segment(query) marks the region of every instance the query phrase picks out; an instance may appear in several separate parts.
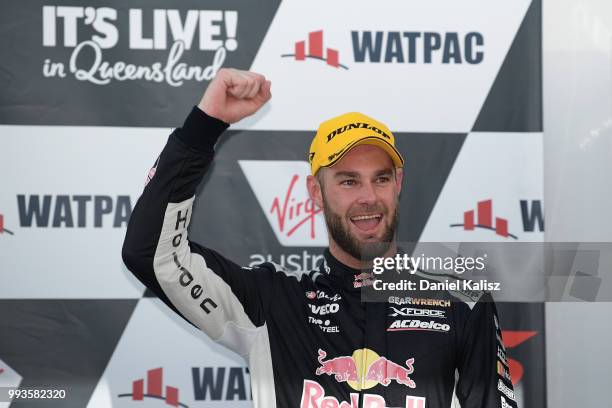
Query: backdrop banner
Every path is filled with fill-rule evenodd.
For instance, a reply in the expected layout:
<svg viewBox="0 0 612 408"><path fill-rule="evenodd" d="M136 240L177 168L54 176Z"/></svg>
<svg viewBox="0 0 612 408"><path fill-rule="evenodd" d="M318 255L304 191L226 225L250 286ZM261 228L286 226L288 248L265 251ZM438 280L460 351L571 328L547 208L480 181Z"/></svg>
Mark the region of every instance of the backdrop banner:
<svg viewBox="0 0 612 408"><path fill-rule="evenodd" d="M544 234L541 63L541 0L518 0L501 4L482 0L428 2L302 1L187 0L171 3L160 1L6 0L0 7L0 128L4 149L0 214L0 385L67 390L65 399L0 402L0 406L67 407L251 406L249 372L241 358L222 348L162 307L123 266L120 252L127 222L148 174L173 127L178 127L221 67L249 69L265 74L272 82L273 99L261 112L232 126L217 145L215 161L197 192L190 238L246 266L270 260L291 269L315 269L328 243L323 215L309 198L305 186L308 147L319 122L345 111L361 111L388 124L406 161L398 239L407 242L541 242ZM520 407L546 407L543 304L499 303L498 308L510 369ZM138 385L151 387L155 396L140 400ZM170 397L155 387L171 387Z"/></svg>

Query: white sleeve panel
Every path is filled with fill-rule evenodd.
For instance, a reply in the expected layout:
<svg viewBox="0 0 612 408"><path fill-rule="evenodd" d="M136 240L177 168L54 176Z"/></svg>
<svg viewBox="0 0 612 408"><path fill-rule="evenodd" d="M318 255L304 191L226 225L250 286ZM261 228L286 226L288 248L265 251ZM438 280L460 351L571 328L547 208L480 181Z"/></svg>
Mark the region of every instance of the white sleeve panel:
<svg viewBox="0 0 612 408"><path fill-rule="evenodd" d="M194 197L180 203L169 203L165 213L162 229L154 257L154 267L155 275L162 289L172 303L182 315L213 339L244 356L248 355L258 329L247 315L243 306L230 287L216 272L209 268L201 255L191 252L187 237L187 230L191 217Z"/></svg>

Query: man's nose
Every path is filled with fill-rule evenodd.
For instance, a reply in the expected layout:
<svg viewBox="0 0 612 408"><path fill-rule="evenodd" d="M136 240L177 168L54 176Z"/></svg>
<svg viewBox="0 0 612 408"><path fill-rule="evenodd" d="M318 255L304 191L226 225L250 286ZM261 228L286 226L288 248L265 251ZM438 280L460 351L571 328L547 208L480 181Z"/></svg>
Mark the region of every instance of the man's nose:
<svg viewBox="0 0 612 408"><path fill-rule="evenodd" d="M374 184L369 182L362 183L359 192L358 203L360 204L369 205L373 204L377 201L377 197L375 188Z"/></svg>

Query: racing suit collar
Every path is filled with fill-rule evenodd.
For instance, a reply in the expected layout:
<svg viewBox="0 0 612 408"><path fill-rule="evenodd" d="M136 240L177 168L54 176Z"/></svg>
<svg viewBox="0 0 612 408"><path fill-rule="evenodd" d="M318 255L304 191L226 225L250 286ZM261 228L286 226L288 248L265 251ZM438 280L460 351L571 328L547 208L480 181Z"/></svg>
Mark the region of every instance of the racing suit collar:
<svg viewBox="0 0 612 408"><path fill-rule="evenodd" d="M325 261L321 265L320 269L321 273L326 274L339 282L345 289L350 290L359 291L365 281L373 276L371 270L362 270L353 268L346 265L341 262L331 254L331 252L328 247L324 252Z"/></svg>

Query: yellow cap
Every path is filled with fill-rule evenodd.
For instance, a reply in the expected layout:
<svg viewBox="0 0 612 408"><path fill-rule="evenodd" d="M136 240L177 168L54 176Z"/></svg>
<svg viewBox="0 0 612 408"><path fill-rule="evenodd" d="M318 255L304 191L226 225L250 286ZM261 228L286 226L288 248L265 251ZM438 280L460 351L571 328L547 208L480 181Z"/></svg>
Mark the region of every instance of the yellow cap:
<svg viewBox="0 0 612 408"><path fill-rule="evenodd" d="M309 158L312 175L315 175L320 168L332 166L354 147L363 144L370 144L381 148L388 153L396 167L403 167L404 161L402 157L395 147L395 138L387 126L376 120L358 112L350 112L328 120L320 125L310 147Z"/></svg>

